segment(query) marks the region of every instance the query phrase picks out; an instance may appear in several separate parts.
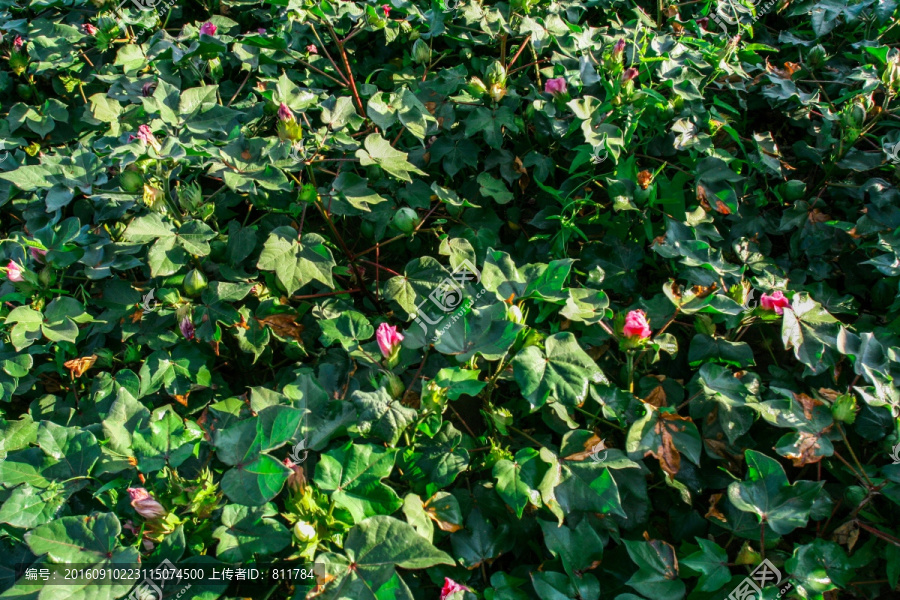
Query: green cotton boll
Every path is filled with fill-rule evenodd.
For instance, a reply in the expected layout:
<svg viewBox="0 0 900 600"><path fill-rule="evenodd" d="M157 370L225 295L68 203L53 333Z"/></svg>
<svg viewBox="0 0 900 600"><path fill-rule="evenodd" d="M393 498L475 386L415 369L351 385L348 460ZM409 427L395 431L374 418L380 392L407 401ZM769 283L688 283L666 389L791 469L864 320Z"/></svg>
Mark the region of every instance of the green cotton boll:
<svg viewBox="0 0 900 600"><path fill-rule="evenodd" d="M403 233L412 233L420 222L420 218L414 210L408 207L401 207L395 214L392 220L395 227Z"/></svg>
<svg viewBox="0 0 900 600"><path fill-rule="evenodd" d="M208 284L207 278L202 272L197 269L192 269L185 277L183 287L186 294L190 297L195 297L204 291Z"/></svg>
<svg viewBox="0 0 900 600"><path fill-rule="evenodd" d="M298 197L298 201L302 203L313 203L317 200L318 196L316 188L313 184L309 183L303 185L300 192Z"/></svg>
<svg viewBox="0 0 900 600"><path fill-rule="evenodd" d="M844 394L837 397L832 407L832 413L835 420L849 424L855 423L857 408L857 401L855 396L850 394Z"/></svg>
<svg viewBox="0 0 900 600"><path fill-rule="evenodd" d="M119 174L119 181L120 185L124 191L132 193L140 192L143 188L144 184L144 179L140 172L133 170L126 170Z"/></svg>

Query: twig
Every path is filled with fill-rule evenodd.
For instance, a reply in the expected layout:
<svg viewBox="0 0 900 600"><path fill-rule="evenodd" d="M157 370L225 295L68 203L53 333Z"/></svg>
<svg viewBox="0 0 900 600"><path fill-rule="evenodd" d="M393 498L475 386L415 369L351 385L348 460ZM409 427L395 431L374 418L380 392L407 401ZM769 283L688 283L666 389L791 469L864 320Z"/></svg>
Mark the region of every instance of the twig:
<svg viewBox="0 0 900 600"><path fill-rule="evenodd" d="M531 38L531 34L529 34L523 42L519 49L513 57L510 62L507 66L507 71L514 65L521 54L527 46Z"/></svg>
<svg viewBox="0 0 900 600"><path fill-rule="evenodd" d="M339 295L357 293L363 290L356 288L354 289L337 291L325 293L315 294L310 295L294 296L291 298L294 300L303 300L319 298Z"/></svg>
<svg viewBox="0 0 900 600"><path fill-rule="evenodd" d="M299 59L295 59L295 62L301 64L311 70L327 78L341 86L347 89L348 85L347 84L331 76L317 68L306 62Z"/></svg>
<svg viewBox="0 0 900 600"><path fill-rule="evenodd" d="M249 78L252 73L251 71L248 71L247 74L238 89L231 98L226 106L226 107L230 107L249 79Z"/></svg>
<svg viewBox="0 0 900 600"><path fill-rule="evenodd" d="M346 79L346 77L328 51L327 48L319 35L314 25L310 22L310 26L315 36L323 50L326 56L331 63L334 68L342 78L346 87L349 83Z"/></svg>

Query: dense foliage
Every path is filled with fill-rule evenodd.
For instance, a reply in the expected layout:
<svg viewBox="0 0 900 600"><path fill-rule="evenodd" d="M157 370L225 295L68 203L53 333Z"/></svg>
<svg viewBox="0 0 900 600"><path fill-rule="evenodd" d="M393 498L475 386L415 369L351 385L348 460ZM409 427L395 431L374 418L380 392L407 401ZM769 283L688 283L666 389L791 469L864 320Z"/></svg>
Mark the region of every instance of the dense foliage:
<svg viewBox="0 0 900 600"><path fill-rule="evenodd" d="M3 598L111 600L128 595L131 584L52 586L22 576L23 566L194 563L236 567L258 562L316 563L316 585L260 584L249 594L262 599L723 599L766 559L781 575L764 582L764 598L888 598L900 578L900 391L900 200L899 53L896 0L654 3L631 0L395 0L383 3L232 0L115 3L108 0L1 0L0 238L0 589ZM182 591L184 598L236 597L235 587L207 582Z"/></svg>

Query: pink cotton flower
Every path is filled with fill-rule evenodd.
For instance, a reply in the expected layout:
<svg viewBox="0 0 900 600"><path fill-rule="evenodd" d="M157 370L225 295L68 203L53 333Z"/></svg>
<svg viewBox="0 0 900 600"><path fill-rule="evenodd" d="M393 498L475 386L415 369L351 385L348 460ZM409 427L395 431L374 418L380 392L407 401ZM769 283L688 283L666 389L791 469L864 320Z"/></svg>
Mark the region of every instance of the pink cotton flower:
<svg viewBox="0 0 900 600"><path fill-rule="evenodd" d="M200 35L214 36L217 30L217 26L210 22L205 22L200 28Z"/></svg>
<svg viewBox="0 0 900 600"><path fill-rule="evenodd" d="M155 519L165 515L166 511L162 505L150 495L148 491L144 488L128 488L127 490L131 498L131 505L141 516L147 519Z"/></svg>
<svg viewBox="0 0 900 600"><path fill-rule="evenodd" d="M631 67L624 70L621 76L621 81L626 82L631 80L637 77L639 73L638 69Z"/></svg>
<svg viewBox="0 0 900 600"><path fill-rule="evenodd" d="M318 54L317 47L313 44L311 44L306 47L307 52L311 54Z"/></svg>
<svg viewBox="0 0 900 600"><path fill-rule="evenodd" d="M20 282L25 281L22 272L22 267L13 261L10 261L7 266L7 275L8 279L12 282Z"/></svg>
<svg viewBox="0 0 900 600"><path fill-rule="evenodd" d="M195 328L189 316L185 316L180 323L179 326L181 332L187 340L193 340L195 336Z"/></svg>
<svg viewBox="0 0 900 600"><path fill-rule="evenodd" d="M391 11L391 7L387 4L382 5L382 7L385 16L385 18L388 18Z"/></svg>
<svg viewBox="0 0 900 600"><path fill-rule="evenodd" d="M144 142L148 144L152 144L155 139L151 129L150 129L148 125L140 125L138 129L137 139L139 139Z"/></svg>
<svg viewBox="0 0 900 600"><path fill-rule="evenodd" d="M286 104L282 102L279 107L277 115L279 119L283 122L294 121L295 119L294 115L290 108Z"/></svg>
<svg viewBox="0 0 900 600"><path fill-rule="evenodd" d="M652 332L646 319L645 313L640 310L633 310L628 313L625 320L625 324L623 329L623 333L626 337L644 339L649 338Z"/></svg>
<svg viewBox="0 0 900 600"><path fill-rule="evenodd" d="M258 28L256 32L260 35L266 35L267 31L265 28Z"/></svg>
<svg viewBox="0 0 900 600"><path fill-rule="evenodd" d="M285 458L283 464L293 471L289 476L286 483L287 487L293 491L302 493L306 482L306 478L302 466L296 464L289 458Z"/></svg>
<svg viewBox="0 0 900 600"><path fill-rule="evenodd" d="M555 97L566 93L567 89L566 80L562 77L550 79L545 83L545 92L551 94Z"/></svg>
<svg viewBox="0 0 900 600"><path fill-rule="evenodd" d="M389 358L398 348L404 337L403 335L398 332L396 326L391 326L386 323L381 323L376 332L376 340L382 354L385 358Z"/></svg>
<svg viewBox="0 0 900 600"><path fill-rule="evenodd" d="M88 35L93 36L99 31L97 27L89 23L82 24L83 31Z"/></svg>
<svg viewBox="0 0 900 600"><path fill-rule="evenodd" d="M47 250L44 250L33 247L29 247L29 252L31 256L34 260L38 262L42 262L47 253Z"/></svg>
<svg viewBox="0 0 900 600"><path fill-rule="evenodd" d="M625 39L619 39L614 46L612 53L613 58L616 59L621 56L624 52L626 45Z"/></svg>
<svg viewBox="0 0 900 600"><path fill-rule="evenodd" d="M456 592L467 591L471 591L471 589L456 582L449 578L445 577L445 581L441 591L440 600L447 600L450 596L452 594Z"/></svg>
<svg viewBox="0 0 900 600"><path fill-rule="evenodd" d="M14 39L13 44L14 49L18 52L21 51L21 50L24 45L24 41L22 37L17 35Z"/></svg>
<svg viewBox="0 0 900 600"><path fill-rule="evenodd" d="M776 291L772 294L762 294L760 301L761 307L766 310L774 310L779 315L783 315L783 308L791 308L791 305L789 301L784 295L782 291Z"/></svg>

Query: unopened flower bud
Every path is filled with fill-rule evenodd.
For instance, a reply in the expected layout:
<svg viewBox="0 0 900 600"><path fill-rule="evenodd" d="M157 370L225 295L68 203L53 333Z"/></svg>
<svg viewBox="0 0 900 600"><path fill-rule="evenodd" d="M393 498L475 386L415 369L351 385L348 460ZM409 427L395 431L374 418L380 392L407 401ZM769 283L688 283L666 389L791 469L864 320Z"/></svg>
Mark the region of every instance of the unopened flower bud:
<svg viewBox="0 0 900 600"><path fill-rule="evenodd" d="M412 53L413 60L418 64L425 64L430 62L432 52L427 42L420 38L413 44Z"/></svg>
<svg viewBox="0 0 900 600"><path fill-rule="evenodd" d="M158 501L153 498L145 488L128 488L127 490L131 498L131 505L140 515L146 519L154 519L159 518L165 515L167 511Z"/></svg>

